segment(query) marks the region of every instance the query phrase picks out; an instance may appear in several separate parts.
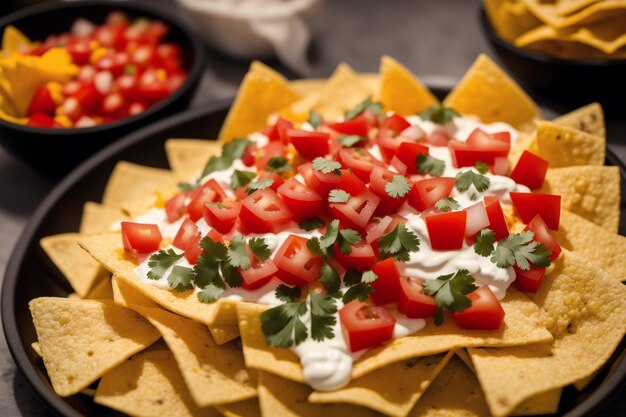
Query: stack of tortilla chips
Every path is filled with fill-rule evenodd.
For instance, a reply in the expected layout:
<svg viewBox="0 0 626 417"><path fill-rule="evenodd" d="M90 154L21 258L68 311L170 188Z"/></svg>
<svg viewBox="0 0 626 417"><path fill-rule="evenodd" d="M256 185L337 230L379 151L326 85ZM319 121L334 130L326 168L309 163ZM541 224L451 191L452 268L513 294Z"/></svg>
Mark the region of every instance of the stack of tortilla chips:
<svg viewBox="0 0 626 417"><path fill-rule="evenodd" d="M354 365L351 383L331 393L315 391L305 384L299 359L291 350L268 347L261 329L259 315L267 306L224 299L212 304L199 303L193 291L178 293L147 284L134 273L135 262L124 253L120 232L111 231L111 223L139 215L152 207L162 207L181 180L186 181L200 172L209 157L220 152L221 143L261 129L275 113L297 120L305 120L312 109L327 117L336 117L371 95L387 109L407 116L423 110L438 101L417 78L392 58L383 56L379 75L358 75L343 63L329 79L289 82L259 62L251 66L217 140L170 139L165 145L172 172L120 161L112 173L100 204L86 201L79 232L46 237L40 243L76 291L68 298L38 298L29 303L39 340L32 345L43 361L53 388L59 396L92 395L95 402L133 416L239 416L243 417L326 416L494 416L548 414L557 411L563 387L573 385L580 390L602 369L623 339L626 328L626 261L626 238L618 234L620 180L618 168L604 166L605 134L602 110L596 103L550 121L539 121L541 114L530 98L486 56L480 56L444 103L465 115L475 115L485 122L506 121L522 132L515 154L528 147L551 163L543 191L564 196L558 241L566 249L549 270L538 294L525 294L511 287L502 303L507 315L499 331L469 331L460 329L450 320L438 327L430 321L424 331L392 341L363 355ZM523 226L513 217L509 218L514 228Z"/></svg>
<svg viewBox="0 0 626 417"><path fill-rule="evenodd" d="M498 35L516 46L567 59L624 59L626 55L626 2L617 0L484 0L485 9L492 25Z"/></svg>

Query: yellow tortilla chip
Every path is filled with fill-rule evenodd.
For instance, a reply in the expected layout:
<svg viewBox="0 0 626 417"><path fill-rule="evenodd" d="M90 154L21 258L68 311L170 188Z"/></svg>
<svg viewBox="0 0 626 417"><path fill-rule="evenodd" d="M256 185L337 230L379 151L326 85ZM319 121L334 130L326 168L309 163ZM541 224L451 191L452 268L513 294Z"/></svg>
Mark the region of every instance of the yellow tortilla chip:
<svg viewBox="0 0 626 417"><path fill-rule="evenodd" d="M27 36L25 35L15 27L9 24L4 30L2 37L1 52L6 56L10 54L15 53L21 54L31 48L31 42Z"/></svg>
<svg viewBox="0 0 626 417"><path fill-rule="evenodd" d="M386 110L390 110L404 116L414 114L425 110L434 104L438 102L437 98L429 91L427 87L404 66L389 56L382 56L380 64L381 85L380 90L380 100Z"/></svg>
<svg viewBox="0 0 626 417"><path fill-rule="evenodd" d="M154 195L161 190L165 190L175 188L178 182L172 171L144 166L128 162L122 161L117 164L112 173L107 184L103 195L102 204L108 207L122 210L124 203Z"/></svg>
<svg viewBox="0 0 626 417"><path fill-rule="evenodd" d="M463 362L456 357L452 357L447 365L434 381L408 417L449 417L453 416L466 417L484 417L490 414L480 386L475 376Z"/></svg>
<svg viewBox="0 0 626 417"><path fill-rule="evenodd" d="M495 417L507 415L522 401L534 395L568 385L593 374L604 364L621 341L626 330L626 288L620 283L608 276L601 270L582 260L573 253L564 251L563 255L556 260L554 270L548 273L538 293L532 299L546 311L545 322L555 338L552 345L533 345L505 348L468 349L472 359L492 413Z"/></svg>
<svg viewBox="0 0 626 417"><path fill-rule="evenodd" d="M561 195L561 207L582 217L614 233L618 233L620 214L620 171L618 167L610 166L579 166L571 167L548 169L544 184L538 192Z"/></svg>
<svg viewBox="0 0 626 417"><path fill-rule="evenodd" d="M202 171L207 162L211 156L217 156L221 155L222 146L217 142L208 140L186 139L168 139L165 144L165 148L169 164L176 177L181 181L186 182L196 178Z"/></svg>
<svg viewBox="0 0 626 417"><path fill-rule="evenodd" d="M307 96L318 94L320 93L327 81L327 79L298 79L290 81L292 88L298 92L303 98ZM358 75L361 81L368 89L373 99L378 99L380 95L380 75L377 73L359 73Z"/></svg>
<svg viewBox="0 0 626 417"><path fill-rule="evenodd" d="M71 233L43 237L39 243L43 249L55 265L61 272L68 281L76 293L81 297L85 297L95 283L104 278L107 274L100 264L91 257L82 249L76 244L81 234Z"/></svg>
<svg viewBox="0 0 626 417"><path fill-rule="evenodd" d="M383 346L367 352L362 358L355 362L352 375L355 379L396 362L416 357L432 355L467 346L508 346L544 342L549 342L553 337L540 323L540 312L537 306L525 295L510 287L502 304L506 314L502 329L497 331L466 331L461 329L451 320L446 320L442 326L436 326L431 322L421 331L411 335L393 340ZM303 382L302 369L297 356L291 350L269 347L261 330L260 315L268 306L245 303L237 304L237 312L244 351L244 356L247 366L298 382Z"/></svg>
<svg viewBox="0 0 626 417"><path fill-rule="evenodd" d="M541 21L534 16L529 10L524 3L518 1L504 0L484 0L483 4L491 25L496 33L504 39L511 42L521 34L541 24Z"/></svg>
<svg viewBox="0 0 626 417"><path fill-rule="evenodd" d="M223 416L228 417L261 417L258 399L255 398L241 402L233 403L231 404L219 405L215 407Z"/></svg>
<svg viewBox="0 0 626 417"><path fill-rule="evenodd" d="M563 10L560 10L552 4L539 0L522 0L533 14L545 24L555 28L564 28L576 25L588 24L604 20L626 9L626 3L620 0L614 0L598 1L578 11L567 16L563 16ZM570 12L577 9L575 6Z"/></svg>
<svg viewBox="0 0 626 417"><path fill-rule="evenodd" d="M112 285L113 299L116 304L124 307L139 306L153 308L158 308L158 304L153 301L131 286L116 275L113 275L111 282Z"/></svg>
<svg viewBox="0 0 626 417"><path fill-rule="evenodd" d="M380 416L380 414L366 408L359 407L349 404L316 404L308 402L307 399L313 390L307 385L295 383L275 376L267 373L260 372L258 389L259 393L259 402L262 416L299 417L341 417L352 416L367 417Z"/></svg>
<svg viewBox="0 0 626 417"><path fill-rule="evenodd" d="M42 357L41 349L39 343L37 342L33 342L32 344L31 342L31 347L39 357Z"/></svg>
<svg viewBox="0 0 626 417"><path fill-rule="evenodd" d="M348 403L368 408L392 417L405 417L411 410L454 354L454 350L444 354L416 358L396 363L373 372L363 377L353 380L346 386L338 390L325 392L315 391L308 398L309 402L322 404L337 403Z"/></svg>
<svg viewBox="0 0 626 417"><path fill-rule="evenodd" d="M550 168L558 168L571 166L590 165L602 166L604 164L606 148L606 142L604 138L586 133L579 130L563 126L552 122L541 121L537 123L537 128L534 141L532 147L533 152L550 163Z"/></svg>
<svg viewBox="0 0 626 417"><path fill-rule="evenodd" d="M554 233L556 239L563 248L571 251L604 270L606 274L619 281L626 281L626 241L626 237L611 232L575 214L562 209L560 220L560 230Z"/></svg>
<svg viewBox="0 0 626 417"><path fill-rule="evenodd" d="M268 117L300 99L300 95L292 88L283 76L259 62L254 61L241 84L235 100L218 135L218 140L223 143L233 139L246 136L266 125Z"/></svg>
<svg viewBox="0 0 626 417"><path fill-rule="evenodd" d="M156 341L160 336L157 330L138 314L131 310L118 306L111 302L87 300L73 300L65 298L41 297L30 301L29 305L45 365L54 390L61 397L72 395L87 387L109 371L125 361L130 356L144 349Z"/></svg>
<svg viewBox="0 0 626 417"><path fill-rule="evenodd" d="M113 300L113 291L112 287L111 280L108 273L85 295L84 299L101 300Z"/></svg>
<svg viewBox="0 0 626 417"><path fill-rule="evenodd" d="M166 350L154 350L138 354L104 376L98 386L94 400L97 403L132 416L144 416L148 417L161 416L194 417L216 417L220 415L212 408L201 408L195 405L187 389L171 352Z"/></svg>
<svg viewBox="0 0 626 417"><path fill-rule="evenodd" d="M326 83L321 91L317 101L311 108L319 113L325 118L331 120L335 120L343 116L346 111L350 110L366 99L371 96L371 91L362 81L357 74L346 64L342 62L336 69Z"/></svg>
<svg viewBox="0 0 626 417"><path fill-rule="evenodd" d="M452 108L465 115L477 115L484 123L505 122L521 130L528 128L532 121L541 117L539 109L529 96L500 68L486 54L481 54L468 70L460 81L444 100L445 105Z"/></svg>
<svg viewBox="0 0 626 417"><path fill-rule="evenodd" d="M130 219L127 216L119 210L115 209L93 202L86 202L83 207L83 211L79 231L82 234L90 234L107 232L114 223L121 221L126 221Z"/></svg>
<svg viewBox="0 0 626 417"><path fill-rule="evenodd" d="M595 102L577 109L558 117L553 120L554 123L564 126L580 130L587 133L604 138L606 138L606 133L603 110L599 103Z"/></svg>

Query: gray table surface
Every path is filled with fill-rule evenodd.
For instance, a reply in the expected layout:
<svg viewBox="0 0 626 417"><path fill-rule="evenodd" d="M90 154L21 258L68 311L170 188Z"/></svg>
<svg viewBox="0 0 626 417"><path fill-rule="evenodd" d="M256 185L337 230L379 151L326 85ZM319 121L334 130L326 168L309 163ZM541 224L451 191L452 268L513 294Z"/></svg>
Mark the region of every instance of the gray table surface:
<svg viewBox="0 0 626 417"><path fill-rule="evenodd" d="M381 54L388 54L398 59L416 73L422 75L436 75L457 80L480 52L492 53L481 32L478 19L479 1L459 0L431 1L329 0L320 30L311 51L312 67L309 77L327 77L339 62L344 61L360 72L376 72ZM30 215L53 185L55 181L33 171L0 148L0 275L2 277L13 247ZM26 382L16 369L3 337L0 337L0 416L47 416L52 415L31 391ZM207 67L192 106L200 106L215 100L233 96L248 64L231 60L209 50ZM608 120L610 148L617 153L622 161L626 160L625 122L621 120ZM626 416L625 392L623 388L619 399L602 413L606 416ZM170 1L149 1L175 11Z"/></svg>

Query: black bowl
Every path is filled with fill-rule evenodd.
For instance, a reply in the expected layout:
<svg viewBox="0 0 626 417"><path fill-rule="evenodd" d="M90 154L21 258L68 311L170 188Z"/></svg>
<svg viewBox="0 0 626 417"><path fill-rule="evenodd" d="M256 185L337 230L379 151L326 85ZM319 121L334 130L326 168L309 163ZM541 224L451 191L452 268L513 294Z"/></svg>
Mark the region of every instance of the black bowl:
<svg viewBox="0 0 626 417"><path fill-rule="evenodd" d="M596 101L600 102L608 114L621 111L623 105L624 75L626 71L626 59L614 60L601 59L595 60L585 60L563 59L517 47L496 34L483 8L481 8L480 17L482 29L498 57L512 74L518 79L525 89L538 96L544 96L565 108L569 109ZM620 88L622 93L617 92Z"/></svg>
<svg viewBox="0 0 626 417"><path fill-rule="evenodd" d="M156 8L134 3L114 1L82 1L78 2L54 2L25 9L6 16L0 20L0 34L7 25L14 25L32 40L43 40L49 35L68 31L75 20L81 16L96 23L102 22L108 12L115 10L123 11L131 17L145 17L160 20L169 25L170 31L165 41L179 43L183 52L184 67L188 72L188 77L178 90L162 101L149 108L143 113L113 122L89 128L51 129L24 126L0 120L0 143L11 153L42 172L58 176L65 174L93 153L115 140L141 127L187 108L202 74L204 58L204 49L195 35L178 19Z"/></svg>

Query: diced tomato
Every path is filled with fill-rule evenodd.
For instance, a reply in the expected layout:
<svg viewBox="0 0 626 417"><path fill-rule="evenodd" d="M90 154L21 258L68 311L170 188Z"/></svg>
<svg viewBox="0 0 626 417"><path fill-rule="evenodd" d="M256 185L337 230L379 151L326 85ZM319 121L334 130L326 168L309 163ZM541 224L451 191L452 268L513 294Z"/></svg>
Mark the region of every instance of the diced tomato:
<svg viewBox="0 0 626 417"><path fill-rule="evenodd" d="M437 250L454 250L462 248L466 228L467 212L463 211L450 212L430 215L424 217L428 231L432 249Z"/></svg>
<svg viewBox="0 0 626 417"><path fill-rule="evenodd" d="M485 207L483 202L478 202L464 209L467 213L466 227L465 236L468 237L473 236L477 233L483 228L487 228L490 224L489 218Z"/></svg>
<svg viewBox="0 0 626 417"><path fill-rule="evenodd" d="M327 126L332 129L341 134L350 135L356 135L364 137L367 137L369 132L370 124L369 122L363 114L362 114L352 119L342 122L332 123Z"/></svg>
<svg viewBox="0 0 626 417"><path fill-rule="evenodd" d="M169 27L161 21L151 21L148 26L145 34L146 38L150 40L153 44L157 44L161 42L169 32Z"/></svg>
<svg viewBox="0 0 626 417"><path fill-rule="evenodd" d="M392 258L388 258L378 262L371 267L371 270L377 275L377 279L371 283L371 284L375 291L370 295L375 304L380 305L397 302L400 289L400 273L394 259Z"/></svg>
<svg viewBox="0 0 626 417"><path fill-rule="evenodd" d="M369 182L369 178L373 168L378 165L382 165L382 163L376 159L367 151L361 148L342 148L339 152L339 159L345 168L349 169L364 182Z"/></svg>
<svg viewBox="0 0 626 417"><path fill-rule="evenodd" d="M407 140L399 135L400 133L410 126L412 125L401 116L396 114L392 115L381 122L377 139L383 158L387 161L390 161L396 153L401 142Z"/></svg>
<svg viewBox="0 0 626 417"><path fill-rule="evenodd" d="M506 131L502 131L504 132L491 133L490 135L493 139L504 143L510 145L511 143L511 137L510 132Z"/></svg>
<svg viewBox="0 0 626 417"><path fill-rule="evenodd" d="M155 80L148 83L142 83L140 80L137 90L137 95L140 100L148 104L153 104L158 102L164 99L170 95L170 90L168 85L166 81L162 80Z"/></svg>
<svg viewBox="0 0 626 417"><path fill-rule="evenodd" d="M386 216L378 221L373 221L368 224L366 228L366 241L371 244L376 241L381 237L386 234L390 232L396 227L397 223L401 222L405 223L407 220L405 217L395 214L391 216Z"/></svg>
<svg viewBox="0 0 626 417"><path fill-rule="evenodd" d="M89 111L97 111L103 98L103 94L100 93L96 87L95 82L93 81L87 83L81 84L79 88L73 96L78 102L81 107Z"/></svg>
<svg viewBox="0 0 626 417"><path fill-rule="evenodd" d="M158 61L158 57L155 46L151 45L144 44L135 49L130 55L131 62L137 66L141 68L146 68L154 66Z"/></svg>
<svg viewBox="0 0 626 417"><path fill-rule="evenodd" d="M136 86L138 79L137 75L128 74L124 74L117 78L114 83L117 91L121 94L128 100L136 99L137 93L137 86Z"/></svg>
<svg viewBox="0 0 626 417"><path fill-rule="evenodd" d="M370 244L363 240L360 242L350 246L352 251L348 254L342 253L336 244L334 250L335 258L346 270L353 269L362 272L371 268L376 261L376 256L373 249Z"/></svg>
<svg viewBox="0 0 626 417"><path fill-rule="evenodd" d="M120 115L124 107L125 101L123 97L120 93L112 93L103 98L102 107L103 112L107 115L114 116Z"/></svg>
<svg viewBox="0 0 626 417"><path fill-rule="evenodd" d="M532 189L537 189L542 187L548 168L549 162L530 152L525 150L518 161L510 176L516 183L524 185Z"/></svg>
<svg viewBox="0 0 626 417"><path fill-rule="evenodd" d="M510 150L510 136L508 144L505 140L497 140L489 134L478 128L471 132L466 142L470 146L478 150L499 152L499 156L506 157ZM499 138L504 138L501 134Z"/></svg>
<svg viewBox="0 0 626 417"><path fill-rule="evenodd" d="M180 192L174 196L169 199L165 205L165 209L166 215L168 222L172 223L180 219L184 215L185 211L185 201L189 194L188 192Z"/></svg>
<svg viewBox="0 0 626 417"><path fill-rule="evenodd" d="M285 150L282 142L278 141L270 141L268 144L261 148L257 148L256 156L257 160L256 164L258 171L265 171L267 168L267 164L271 158L276 157L285 157Z"/></svg>
<svg viewBox="0 0 626 417"><path fill-rule="evenodd" d="M294 126L292 122L285 119L279 117L269 132L268 137L270 141L281 141L286 145L289 141L287 134L287 130L293 129Z"/></svg>
<svg viewBox="0 0 626 417"><path fill-rule="evenodd" d="M515 272L516 276L514 283L515 287L520 290L527 292L536 293L538 290L543 280L547 268L539 267L532 265L529 270L521 270L516 264L513 268Z"/></svg>
<svg viewBox="0 0 626 417"><path fill-rule="evenodd" d="M43 113L34 113L28 120L27 125L35 127L47 128L60 127L51 116Z"/></svg>
<svg viewBox="0 0 626 417"><path fill-rule="evenodd" d="M340 179L340 176L333 173L326 173L313 169L311 163L301 164L297 169L301 175L302 175L306 185L310 188L314 190L323 197L327 196L331 189L335 189L339 183Z"/></svg>
<svg viewBox="0 0 626 417"><path fill-rule="evenodd" d="M131 116L136 115L142 113L146 110L146 105L140 102L136 101L131 103L128 107L128 115Z"/></svg>
<svg viewBox="0 0 626 417"><path fill-rule="evenodd" d="M279 187L285 183L285 182L282 176L275 172L270 172L264 171L259 174L258 179L259 181L267 179L271 179L272 183L269 188L277 192Z"/></svg>
<svg viewBox="0 0 626 417"><path fill-rule="evenodd" d="M558 230L560 221L561 195L533 193L523 193L511 192L510 194L512 203L517 214L524 223L528 224L536 215L540 215L547 226L552 230Z"/></svg>
<svg viewBox="0 0 626 417"><path fill-rule="evenodd" d="M244 270L239 270L243 280L242 286L244 289L253 290L261 287L271 280L278 271L278 269L272 259L261 260L257 258L248 245L246 249L250 263L250 267Z"/></svg>
<svg viewBox="0 0 626 417"><path fill-rule="evenodd" d="M444 198L449 197L454 187L455 179L447 177L434 177L415 182L409 193L409 203L415 208L420 211L426 210L434 206L436 202Z"/></svg>
<svg viewBox="0 0 626 417"><path fill-rule="evenodd" d="M242 203L230 201L224 201L217 203L208 203L203 206L203 216L207 224L211 226L218 231L225 234L229 232L234 226L239 214Z"/></svg>
<svg viewBox="0 0 626 417"><path fill-rule="evenodd" d="M418 174L417 163L417 157L422 153L429 154L429 148L421 144L409 142L401 142L394 156L406 166L406 175Z"/></svg>
<svg viewBox="0 0 626 417"><path fill-rule="evenodd" d="M409 318L425 318L433 316L437 312L438 308L433 297L424 293L423 288L423 279L401 276L399 279L399 293L397 302L398 310Z"/></svg>
<svg viewBox="0 0 626 417"><path fill-rule="evenodd" d="M190 264L196 264L198 257L204 252L200 245L202 238L200 231L190 237L188 244L186 246L184 254L185 257ZM221 237L219 233L215 229L211 229L207 235L209 238L215 242L221 241Z"/></svg>
<svg viewBox="0 0 626 417"><path fill-rule="evenodd" d="M226 194L220 185L213 179L212 179L193 190L190 195L191 199L186 209L189 216L194 222L199 220L203 215L204 204L216 201L222 201L227 197Z"/></svg>
<svg viewBox="0 0 626 417"><path fill-rule="evenodd" d="M257 149L256 144L255 145L254 143L247 146L245 151L241 158L244 165L248 167L251 167L255 165L256 159L256 153Z"/></svg>
<svg viewBox="0 0 626 417"><path fill-rule="evenodd" d="M372 306L354 299L339 310L339 315L342 327L343 335L352 353L364 349L378 346L392 338L396 319L384 307L378 306Z"/></svg>
<svg viewBox="0 0 626 417"><path fill-rule="evenodd" d="M292 219L292 214L285 202L272 190L267 188L266 189L255 191L243 200L239 217L241 221L250 232L257 233L264 233L273 232Z"/></svg>
<svg viewBox="0 0 626 417"><path fill-rule="evenodd" d="M178 231L173 241L173 246L179 249L184 250L186 249L190 241L192 241L195 236L201 234L195 222L188 218L185 218Z"/></svg>
<svg viewBox="0 0 626 417"><path fill-rule="evenodd" d="M77 99L74 97L69 97L63 102L62 107L61 106L63 115L67 116L70 120L74 122L80 118L83 114L83 110Z"/></svg>
<svg viewBox="0 0 626 417"><path fill-rule="evenodd" d="M560 254L562 250L557 240L552 235L549 231L548 228L540 215L537 215L529 222L524 230L533 232L534 236L533 240L537 241L547 247L551 252L550 259L553 260L557 258Z"/></svg>
<svg viewBox="0 0 626 417"><path fill-rule="evenodd" d="M278 188L277 192L292 213L295 221L299 221L309 219L316 216L321 212L323 205L323 199L318 193L300 182L293 177Z"/></svg>
<svg viewBox="0 0 626 417"><path fill-rule="evenodd" d="M26 112L27 116L31 116L37 113L41 113L46 114L51 116L54 115L57 105L54 101L48 88L44 86L39 86L35 91L32 97Z"/></svg>
<svg viewBox="0 0 626 417"><path fill-rule="evenodd" d="M162 241L162 236L158 226L155 224L146 224L130 222L121 222L121 227L124 249L133 255L140 254L150 253L158 250Z"/></svg>
<svg viewBox="0 0 626 417"><path fill-rule="evenodd" d="M295 235L290 235L281 246L274 257L274 263L278 269L276 276L282 281L290 285L305 285L318 279L320 269L322 265L322 260L319 256L315 256L307 247L307 239L303 237Z"/></svg>
<svg viewBox="0 0 626 417"><path fill-rule="evenodd" d="M370 220L380 202L380 198L367 188L366 190L356 196L352 196L346 203L331 203L330 207L334 214L340 221L340 223L346 227L353 228L362 231Z"/></svg>
<svg viewBox="0 0 626 417"><path fill-rule="evenodd" d="M181 66L182 58L182 51L179 45L172 43L165 43L167 44L162 44L157 47L157 55L159 60L160 66L164 67L166 70L170 71Z"/></svg>
<svg viewBox="0 0 626 417"><path fill-rule="evenodd" d="M496 236L496 240L500 240L505 238L509 236L509 231L500 202L496 197L492 196L485 196L484 201L485 206L489 220L489 228L495 232Z"/></svg>
<svg viewBox="0 0 626 417"><path fill-rule="evenodd" d="M391 182L395 176L401 174L396 174L380 166L375 166L370 175L370 190L380 198L380 202L376 209L375 214L383 216L389 214L395 213L402 204L407 200L409 194L408 192L400 197L393 197L388 194L385 188L387 184ZM410 181L407 181L411 186Z"/></svg>
<svg viewBox="0 0 626 417"><path fill-rule="evenodd" d="M126 21L121 23L100 25L91 35L93 39L97 40L100 45L109 48L113 48L119 50L123 50L126 45L126 41L124 35L127 25Z"/></svg>
<svg viewBox="0 0 626 417"><path fill-rule="evenodd" d="M504 319L505 313L502 307L489 287L485 285L466 296L473 302L470 307L459 313L453 313L452 317L461 328L469 330L498 330L501 326Z"/></svg>
<svg viewBox="0 0 626 417"><path fill-rule="evenodd" d="M322 157L328 154L330 149L329 146L329 134L321 131L309 131L290 129L286 133L289 140L293 145L301 156L306 159L311 160L317 157Z"/></svg>
<svg viewBox="0 0 626 417"><path fill-rule="evenodd" d="M436 129L427 136L425 140L429 144L433 146L448 146L448 143L453 139L446 131L440 129Z"/></svg>
<svg viewBox="0 0 626 417"><path fill-rule="evenodd" d="M451 141L448 144L451 153L453 165L456 168L471 166L475 166L477 161L483 162L489 165L494 165L497 158L502 156L502 152L498 150L481 149L463 142Z"/></svg>
<svg viewBox="0 0 626 417"><path fill-rule="evenodd" d="M80 66L88 64L92 52L91 48L89 44L89 39L81 37L71 37L67 45L67 50L70 55L72 59L73 63Z"/></svg>
<svg viewBox="0 0 626 417"><path fill-rule="evenodd" d="M366 187L365 183L349 170L345 169L341 169L341 174L337 188L345 191L351 195L357 195L364 191Z"/></svg>

